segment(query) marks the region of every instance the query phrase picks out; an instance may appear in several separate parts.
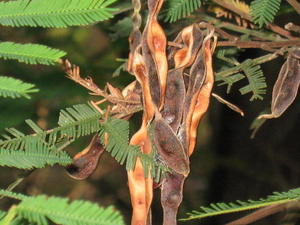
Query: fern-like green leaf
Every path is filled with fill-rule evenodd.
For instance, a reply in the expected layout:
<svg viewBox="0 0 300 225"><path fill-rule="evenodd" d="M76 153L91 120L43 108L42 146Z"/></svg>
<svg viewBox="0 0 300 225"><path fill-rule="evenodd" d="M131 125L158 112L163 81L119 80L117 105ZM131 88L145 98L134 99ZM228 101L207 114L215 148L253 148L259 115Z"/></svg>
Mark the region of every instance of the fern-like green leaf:
<svg viewBox="0 0 300 225"><path fill-rule="evenodd" d="M38 64L51 65L58 62L62 57L66 55L66 53L60 50L47 47L47 46L36 44L19 44L11 42L0 42L0 58L17 60L20 62L22 62L30 64ZM0 11L1 13L1 8Z"/></svg>
<svg viewBox="0 0 300 225"><path fill-rule="evenodd" d="M86 25L111 18L113 17L112 13L117 9L108 8L108 6L116 0L83 0L85 1L71 0L16 0L18 1L0 2L0 24L8 26L13 26L18 27L22 26L41 27L64 27L78 25Z"/></svg>
<svg viewBox="0 0 300 225"><path fill-rule="evenodd" d="M170 0L166 1L167 8L166 11L165 21L172 22L174 22L180 19L190 15L193 12L199 8L200 8L201 4L201 0Z"/></svg>
<svg viewBox="0 0 300 225"><path fill-rule="evenodd" d="M6 214L6 212L1 210L0 211L0 221Z"/></svg>
<svg viewBox="0 0 300 225"><path fill-rule="evenodd" d="M242 74L240 73L236 73L238 74L234 74L229 76L224 77L220 76L216 76L216 81L223 81L217 85L219 86L226 85L227 85L227 89L226 91L228 94L231 90L233 84L241 80L246 77Z"/></svg>
<svg viewBox="0 0 300 225"><path fill-rule="evenodd" d="M255 0L253 1L252 1L250 6L251 14L253 22L259 25L259 27L263 27L262 26L271 22L274 20L275 16L279 10L280 6L281 0Z"/></svg>
<svg viewBox="0 0 300 225"><path fill-rule="evenodd" d="M0 76L0 96L3 97L8 97L15 98L24 97L29 99L30 97L30 93L38 92L39 90L35 88L35 85L28 83L24 83L23 81L16 79L10 77Z"/></svg>
<svg viewBox="0 0 300 225"><path fill-rule="evenodd" d="M22 151L16 151L12 150L0 149L0 166L12 167L22 169L44 168L47 165L61 164L60 165L64 166L68 165L72 163L72 159L70 157L66 152L50 150L46 147L39 146L41 147L33 146L33 148Z"/></svg>
<svg viewBox="0 0 300 225"><path fill-rule="evenodd" d="M106 207L108 208L101 207L94 203L79 200L71 202L65 198L51 197L47 197L43 195L32 197L21 195L20 202L16 207L16 211L18 216L26 219L32 224L47 225L49 220L56 224L67 225L125 225L124 221L122 217L119 212L112 207ZM12 197L19 196L17 193L0 190L0 195L8 197Z"/></svg>
<svg viewBox="0 0 300 225"><path fill-rule="evenodd" d="M180 220L184 221L196 219L199 219L207 217L242 211L254 209L271 205L278 204L282 204L287 203L293 201L298 201L300 196L300 188L295 188L297 189L292 189L287 192L278 193L280 192L275 192L271 195L267 196L267 198L254 201L254 200L243 201L239 201L227 203L215 203L211 204L207 207L200 207L199 211L194 210L190 213L188 213L188 217Z"/></svg>
<svg viewBox="0 0 300 225"><path fill-rule="evenodd" d="M32 128L35 133L32 135L27 135L13 128L6 129L8 134L4 134L2 141L0 138L0 148L11 150L25 150L26 146L29 145L37 151L37 146L42 145L47 143L49 149L56 149L58 144L63 147L68 143L68 139L73 140L82 136L89 135L96 132L100 130L101 126L99 122L101 115L93 106L86 104L81 104L65 109L66 110L61 110L58 124L60 125L55 128L48 131L44 131L36 124L30 120L26 120L26 123Z"/></svg>
<svg viewBox="0 0 300 225"><path fill-rule="evenodd" d="M102 124L104 129L99 131L99 135L102 142L104 142L104 137L106 132L108 135L108 144L106 147L106 151L110 152L110 153L121 165L126 162L126 170L132 170L134 169L137 158L139 158L143 164L144 172L145 176L148 176L148 171L151 170L151 176L155 178L157 181L161 178L159 177L168 169L162 165L155 161L153 152L152 154L145 154L141 152L138 146L128 145L129 141L129 125L128 121L123 120L119 119L113 119L111 118Z"/></svg>
<svg viewBox="0 0 300 225"><path fill-rule="evenodd" d="M249 84L248 85L244 87L239 89L242 95L252 92L252 96L249 101L252 101L256 99L263 99L263 95L266 93L266 89L267 85L266 84L264 75L261 69L260 65L257 65L253 64L252 60L246 60L241 66L241 67L245 74L249 82Z"/></svg>

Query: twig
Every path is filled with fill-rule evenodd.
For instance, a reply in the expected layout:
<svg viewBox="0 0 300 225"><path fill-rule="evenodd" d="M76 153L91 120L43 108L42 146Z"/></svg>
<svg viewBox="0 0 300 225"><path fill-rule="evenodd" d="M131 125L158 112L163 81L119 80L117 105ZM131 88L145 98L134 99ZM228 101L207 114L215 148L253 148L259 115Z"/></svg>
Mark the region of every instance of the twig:
<svg viewBox="0 0 300 225"><path fill-rule="evenodd" d="M248 13L246 13L233 5L234 4L229 4L225 1L221 0L214 0L212 1L223 7L239 15L243 18L251 22L252 22L251 17ZM276 33L280 34L280 35L292 40L293 40L296 38L292 36L290 32L272 23L271 23L266 26L266 27Z"/></svg>
<svg viewBox="0 0 300 225"><path fill-rule="evenodd" d="M256 58L251 61L253 61L255 65L262 64L266 62L270 61L276 58L281 54L282 54L283 50L280 50L274 53L270 54L269 54ZM216 73L216 77L217 76L225 77L236 73L242 70L241 67L242 67L241 64L232 68L230 68L226 70Z"/></svg>
<svg viewBox="0 0 300 225"><path fill-rule="evenodd" d="M217 100L223 104L224 104L228 107L234 111L238 113L242 116L244 116L244 112L237 106L231 103L220 96L214 93L212 93L212 96L217 99Z"/></svg>
<svg viewBox="0 0 300 225"><path fill-rule="evenodd" d="M220 20L210 16L203 14L205 15L199 15L200 19L211 23L215 25L215 26L219 28L223 28L228 30L236 32L253 36L263 40L273 41L277 41L281 39L279 38L274 35L273 34L260 31L252 30L242 27L239 26L228 22L224 22Z"/></svg>
<svg viewBox="0 0 300 225"><path fill-rule="evenodd" d="M289 23L285 25L285 29L287 29L287 30L295 32L300 33L300 26L298 26L290 22L291 23Z"/></svg>
<svg viewBox="0 0 300 225"><path fill-rule="evenodd" d="M300 13L300 4L295 0L287 0L288 3L296 10L299 15Z"/></svg>
<svg viewBox="0 0 300 225"><path fill-rule="evenodd" d="M258 220L268 216L276 213L285 209L286 208L286 204L278 204L274 205L268 206L267 207L260 209L237 220L234 221L226 224L224 225L246 225L254 222Z"/></svg>
<svg viewBox="0 0 300 225"><path fill-rule="evenodd" d="M273 48L277 48L295 46L300 46L300 40L296 40L280 41L269 42L253 41L241 41L237 40L239 41L220 41L218 42L218 46L234 46L240 48L259 48L269 50L267 49Z"/></svg>

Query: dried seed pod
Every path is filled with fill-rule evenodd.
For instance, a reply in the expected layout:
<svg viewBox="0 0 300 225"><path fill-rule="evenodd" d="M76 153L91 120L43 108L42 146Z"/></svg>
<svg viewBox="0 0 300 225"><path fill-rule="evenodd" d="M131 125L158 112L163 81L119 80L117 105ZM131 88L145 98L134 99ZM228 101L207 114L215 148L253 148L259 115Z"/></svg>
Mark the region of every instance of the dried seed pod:
<svg viewBox="0 0 300 225"><path fill-rule="evenodd" d="M142 55L136 51L135 54L133 65L133 71L136 77L142 88L143 96L144 112L144 116L147 121L149 121L153 118L156 106L153 103L150 90L149 84L149 80L147 74L146 66L143 59Z"/></svg>
<svg viewBox="0 0 300 225"><path fill-rule="evenodd" d="M214 75L212 65L212 54L210 46L210 41L205 42L205 64L206 72L205 81L203 85L201 85L201 88L197 98L193 114L192 115L191 125L190 126L188 138L189 138L188 143L188 155L190 156L193 152L195 147L197 134L197 129L200 121L203 116L206 112L208 108L210 102L212 89L213 88L214 80Z"/></svg>
<svg viewBox="0 0 300 225"><path fill-rule="evenodd" d="M146 37L147 43L154 61L156 66L156 69L160 85L160 108L162 108L166 89L167 76L168 70L168 66L166 53L166 49L167 41L166 36L162 28L159 24L157 20L157 16L160 10L164 0L149 0L148 2L149 14L147 24L145 28L146 33Z"/></svg>
<svg viewBox="0 0 300 225"><path fill-rule="evenodd" d="M181 35L182 40L185 46L181 49L176 52L174 56L175 66L175 68L185 67L189 67L194 61L196 57L197 53L201 47L203 39L203 35L202 32L197 24L193 24L193 25L187 27L182 30Z"/></svg>
<svg viewBox="0 0 300 225"><path fill-rule="evenodd" d="M176 225L177 223L177 215L178 209L182 201L183 195L183 186L185 179L183 175L175 173L171 173L173 174L168 174L166 178L163 180L161 188L161 202L163 209L163 225Z"/></svg>
<svg viewBox="0 0 300 225"><path fill-rule="evenodd" d="M149 85L152 98L153 102L156 106L158 109L160 106L161 96L160 83L157 72L155 63L150 51L147 41L147 29L145 29L143 33L142 40L142 53L147 70L148 77L149 81Z"/></svg>
<svg viewBox="0 0 300 225"><path fill-rule="evenodd" d="M271 110L271 114L265 114L258 117L259 119L264 118L269 119L273 118L277 118L283 114L286 110L294 101L297 95L300 82L300 47L290 52L286 61L283 65L280 71L276 82L273 88L272 99Z"/></svg>
<svg viewBox="0 0 300 225"><path fill-rule="evenodd" d="M97 168L98 162L100 158L104 151L104 148L100 142L99 137L98 135L95 135L87 148L77 154L73 157L73 163L69 166L66 169L68 173L69 176L77 180L82 180L88 178L95 170Z"/></svg>
<svg viewBox="0 0 300 225"><path fill-rule="evenodd" d="M146 178L144 174L144 169L142 163L138 157L135 167L134 171L127 171L128 177L128 183L130 192L132 208L133 208L132 219L131 225L146 225L151 203L153 196L153 181L150 175L150 170L149 172L149 176ZM144 122L141 128L131 139L130 144L133 145L139 145L142 152L145 153L151 153L151 143L147 133L147 128Z"/></svg>
<svg viewBox="0 0 300 225"><path fill-rule="evenodd" d="M184 83L182 74L183 70L181 69L176 69L169 71L167 82L167 86L165 100L165 104L162 112L162 116L167 123L168 123L175 133L176 133L178 129L182 119L183 107L182 108L185 98L185 85Z"/></svg>
<svg viewBox="0 0 300 225"><path fill-rule="evenodd" d="M189 172L189 160L183 147L176 135L172 129L158 113L157 113L155 117L154 126L154 142L158 152L160 156L164 161L168 167L172 169L176 172L185 176L187 176Z"/></svg>

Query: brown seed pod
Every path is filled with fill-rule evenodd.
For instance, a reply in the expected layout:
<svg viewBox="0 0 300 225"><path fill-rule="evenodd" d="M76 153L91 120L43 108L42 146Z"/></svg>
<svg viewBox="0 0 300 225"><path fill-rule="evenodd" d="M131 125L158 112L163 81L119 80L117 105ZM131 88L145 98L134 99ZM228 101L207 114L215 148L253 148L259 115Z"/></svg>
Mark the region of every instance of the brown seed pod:
<svg viewBox="0 0 300 225"><path fill-rule="evenodd" d="M97 168L98 162L100 158L104 151L104 148L100 142L99 137L98 135L95 135L92 140L88 147L74 156L73 159L73 163L65 169L67 170L69 176L77 180L82 180L88 178L95 170Z"/></svg>
<svg viewBox="0 0 300 225"><path fill-rule="evenodd" d="M182 74L183 70L181 69L174 69L169 71L167 82L167 86L165 100L165 104L161 114L164 119L170 126L176 134L182 119L183 107L182 108L185 98L185 85L184 83Z"/></svg>
<svg viewBox="0 0 300 225"><path fill-rule="evenodd" d="M300 47L290 52L286 61L281 68L276 82L273 88L272 99L271 110L271 114L265 114L258 117L259 119L266 118L266 119L277 118L282 115L293 102L297 95L300 82Z"/></svg>
<svg viewBox="0 0 300 225"><path fill-rule="evenodd" d="M150 206L152 201L153 195L153 181L150 175L150 173L147 179L144 174L144 169L142 163L138 157L135 167L134 171L127 171L128 177L128 183L130 192L132 208L133 208L132 219L131 225L139 225L141 224L146 225L148 215L149 215ZM140 150L144 153L151 153L151 143L147 133L147 128L144 122L141 128L131 139L130 144L133 145L140 145Z"/></svg>
<svg viewBox="0 0 300 225"><path fill-rule="evenodd" d="M164 0L149 0L148 2L149 14L147 24L145 28L146 36L147 43L154 61L156 66L157 75L159 80L160 86L160 108L162 108L166 89L167 76L168 70L168 66L166 53L166 49L167 41L165 33L160 25L157 20L157 16L160 10Z"/></svg>
<svg viewBox="0 0 300 225"><path fill-rule="evenodd" d="M146 67L149 81L149 85L152 99L157 108L159 108L161 99L161 97L160 82L158 76L156 68L156 65L150 51L147 41L147 29L145 29L143 33L142 40L142 53Z"/></svg>
<svg viewBox="0 0 300 225"><path fill-rule="evenodd" d="M183 147L176 135L172 129L165 121L162 117L156 114L155 118L154 125L154 142L158 152L159 156L163 159L167 166L176 172L185 176L187 176L189 172L189 160Z"/></svg>
<svg viewBox="0 0 300 225"><path fill-rule="evenodd" d="M197 24L193 24L193 25L187 27L182 30L181 34L181 38L183 42L184 46L184 47L176 52L174 56L175 66L175 68L185 67L185 68L190 66L194 61L196 57L197 53L201 47L203 39L203 35L202 32Z"/></svg>
<svg viewBox="0 0 300 225"><path fill-rule="evenodd" d="M176 225L177 223L177 215L178 209L182 201L183 195L183 186L185 179L183 175L175 173L170 174L163 180L161 188L161 202L163 209L163 225Z"/></svg>

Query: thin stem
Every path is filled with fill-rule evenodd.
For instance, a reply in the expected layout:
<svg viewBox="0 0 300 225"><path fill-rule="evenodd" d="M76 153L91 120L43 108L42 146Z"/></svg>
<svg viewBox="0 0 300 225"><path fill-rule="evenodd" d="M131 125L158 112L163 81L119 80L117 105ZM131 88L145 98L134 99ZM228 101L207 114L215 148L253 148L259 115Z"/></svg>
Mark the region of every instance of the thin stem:
<svg viewBox="0 0 300 225"><path fill-rule="evenodd" d="M263 218L281 211L286 208L286 204L278 204L274 205L268 206L267 207L260 209L239 219L229 223L225 224L226 225L242 225L240 224L246 225L254 222Z"/></svg>
<svg viewBox="0 0 300 225"><path fill-rule="evenodd" d="M295 0L287 0L288 3L296 10L299 15L300 13L300 4Z"/></svg>
<svg viewBox="0 0 300 225"><path fill-rule="evenodd" d="M243 18L251 22L252 22L251 17L249 14L241 10L234 5L222 0L214 0L212 1L223 7L237 14ZM271 23L266 26L266 27L276 33L280 34L280 35L289 39L293 40L296 38L292 36L290 32L272 23Z"/></svg>
<svg viewBox="0 0 300 225"><path fill-rule="evenodd" d="M259 48L267 50L274 48L288 47L293 46L300 46L300 40L296 40L280 41L269 42L253 41L242 41L236 40L238 41L220 41L218 42L218 46L234 46L240 48Z"/></svg>

